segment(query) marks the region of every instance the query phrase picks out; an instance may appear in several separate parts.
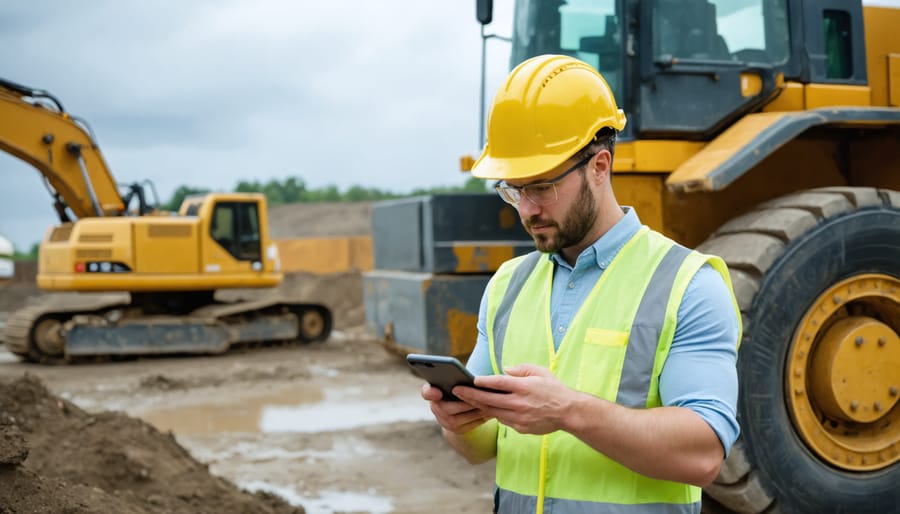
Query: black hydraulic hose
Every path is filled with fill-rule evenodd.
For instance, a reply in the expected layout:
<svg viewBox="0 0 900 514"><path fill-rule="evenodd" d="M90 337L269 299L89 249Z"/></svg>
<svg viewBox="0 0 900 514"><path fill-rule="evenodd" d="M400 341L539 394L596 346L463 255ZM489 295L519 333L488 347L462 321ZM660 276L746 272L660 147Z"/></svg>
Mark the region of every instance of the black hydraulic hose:
<svg viewBox="0 0 900 514"><path fill-rule="evenodd" d="M60 112L65 112L62 103L57 98L47 91L35 89L0 78L0 86L32 98L44 98L50 100Z"/></svg>

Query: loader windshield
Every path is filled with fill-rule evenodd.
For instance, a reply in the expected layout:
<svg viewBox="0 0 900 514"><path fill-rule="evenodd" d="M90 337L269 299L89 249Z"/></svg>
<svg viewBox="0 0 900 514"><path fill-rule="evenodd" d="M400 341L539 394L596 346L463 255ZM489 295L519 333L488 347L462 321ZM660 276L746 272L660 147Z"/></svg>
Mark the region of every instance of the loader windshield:
<svg viewBox="0 0 900 514"><path fill-rule="evenodd" d="M682 61L725 61L776 64L784 62L788 56L788 29L786 0L654 0L652 6L653 51L655 60L676 58Z"/></svg>
<svg viewBox="0 0 900 514"><path fill-rule="evenodd" d="M623 65L625 53L617 0L517 0L516 4L511 59L512 67L533 56L550 53L573 56L590 64L599 70L611 88L619 105L623 105Z"/></svg>

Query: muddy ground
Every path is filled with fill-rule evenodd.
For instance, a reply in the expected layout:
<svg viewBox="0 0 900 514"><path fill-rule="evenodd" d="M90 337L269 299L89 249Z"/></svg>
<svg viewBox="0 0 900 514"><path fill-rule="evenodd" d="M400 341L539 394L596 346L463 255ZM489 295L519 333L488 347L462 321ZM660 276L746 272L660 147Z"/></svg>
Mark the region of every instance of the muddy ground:
<svg viewBox="0 0 900 514"><path fill-rule="evenodd" d="M239 349L221 356L152 358L58 366L23 364L0 347L0 512L56 512L287 513L427 513L490 512L493 464L471 467L445 445L425 403L418 395L421 382L398 356L383 349L365 330L360 274L351 273L322 276L291 274L278 290L262 292L236 291L226 297L280 294L325 302L335 311L335 330L327 343ZM369 205L342 207L333 205L272 209L272 228L277 237L367 234ZM31 304L69 304L87 300L91 295L42 294L25 281L0 290L0 324L12 309Z"/></svg>

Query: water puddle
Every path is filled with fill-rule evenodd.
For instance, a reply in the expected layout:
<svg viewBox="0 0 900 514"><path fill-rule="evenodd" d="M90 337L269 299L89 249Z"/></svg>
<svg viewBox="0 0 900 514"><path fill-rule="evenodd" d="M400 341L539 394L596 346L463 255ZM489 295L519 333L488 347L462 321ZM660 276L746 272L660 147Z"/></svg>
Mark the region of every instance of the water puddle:
<svg viewBox="0 0 900 514"><path fill-rule="evenodd" d="M0 352L0 363L17 363L21 360L10 352L3 349ZM0 326L0 330L2 330L2 326Z"/></svg>
<svg viewBox="0 0 900 514"><path fill-rule="evenodd" d="M183 436L226 432L267 433L299 432L306 433L342 430L403 421L423 421L433 419L427 403L422 400L417 388L383 397L368 398L364 388L356 387L351 389L329 390L299 388L262 395L242 397L214 403L185 405L171 408L157 409L136 413L143 419L162 431L170 431Z"/></svg>
<svg viewBox="0 0 900 514"><path fill-rule="evenodd" d="M342 491L320 491L316 497L307 497L299 494L292 488L273 485L265 482L254 481L240 484L242 488L252 492L263 491L278 495L294 506L302 506L308 514L330 514L348 512L366 512L372 514L386 514L394 510L390 497L378 496L373 490L365 493Z"/></svg>

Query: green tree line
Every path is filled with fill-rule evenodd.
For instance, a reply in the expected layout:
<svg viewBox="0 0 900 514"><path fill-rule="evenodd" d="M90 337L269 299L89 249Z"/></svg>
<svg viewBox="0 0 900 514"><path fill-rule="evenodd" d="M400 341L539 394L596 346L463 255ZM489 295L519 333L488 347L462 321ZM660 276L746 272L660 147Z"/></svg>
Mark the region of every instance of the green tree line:
<svg viewBox="0 0 900 514"><path fill-rule="evenodd" d="M355 185L343 191L336 186L331 185L320 188L309 188L302 178L290 177L283 180L272 179L266 182L254 181L239 181L233 192L246 193L261 193L265 195L270 206L295 203L376 201L423 195L462 193L482 193L487 191L485 181L469 177L462 186L443 186L428 188L418 188L406 193L401 193ZM193 195L210 193L209 189L182 185L175 190L168 201L159 206L162 211L177 211L186 197ZM13 256L14 260L37 260L39 243L35 243L27 252L16 250Z"/></svg>
<svg viewBox="0 0 900 514"><path fill-rule="evenodd" d="M272 179L266 182L256 181L239 181L233 192L244 193L263 193L271 206L295 203L376 201L431 194L472 193L482 193L487 191L485 181L470 177L462 186L443 186L428 188L418 188L406 193L401 193L375 188L353 185L342 192L337 186L331 185L319 188L309 188L302 178L290 177L283 180ZM163 210L176 211L187 196L209 193L209 189L199 188L183 185L174 191L170 199L159 207Z"/></svg>

